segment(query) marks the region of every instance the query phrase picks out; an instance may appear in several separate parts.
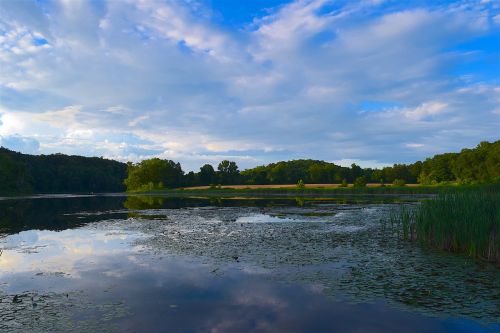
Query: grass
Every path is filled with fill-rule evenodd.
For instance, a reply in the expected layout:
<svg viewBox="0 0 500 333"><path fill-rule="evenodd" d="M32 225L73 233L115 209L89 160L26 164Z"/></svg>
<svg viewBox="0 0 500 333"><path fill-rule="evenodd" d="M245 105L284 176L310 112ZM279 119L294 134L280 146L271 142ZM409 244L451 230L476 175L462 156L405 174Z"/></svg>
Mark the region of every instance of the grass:
<svg viewBox="0 0 500 333"><path fill-rule="evenodd" d="M299 188L295 185L242 185L222 186L221 188L199 187L172 189L166 189L143 192L141 193L152 194L189 195L218 196L224 197L239 196L310 196L355 195L378 195L376 194L390 195L409 194L407 195L430 194L435 194L453 190L457 188L475 188L478 186L472 185L456 185L406 186L388 186L346 187L341 187L329 184L331 187L321 184L314 187L308 184L303 188Z"/></svg>
<svg viewBox="0 0 500 333"><path fill-rule="evenodd" d="M414 240L430 247L452 252L462 252L472 257L500 263L500 183L476 188L462 189L440 193L435 197L424 201L418 206L413 209L403 207L391 216L391 222L399 224L402 228L403 238Z"/></svg>

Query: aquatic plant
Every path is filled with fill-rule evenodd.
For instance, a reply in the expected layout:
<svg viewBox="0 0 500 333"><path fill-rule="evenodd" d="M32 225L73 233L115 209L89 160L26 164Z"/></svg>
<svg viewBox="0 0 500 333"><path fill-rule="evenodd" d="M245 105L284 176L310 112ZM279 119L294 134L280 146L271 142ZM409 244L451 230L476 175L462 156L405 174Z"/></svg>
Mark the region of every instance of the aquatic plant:
<svg viewBox="0 0 500 333"><path fill-rule="evenodd" d="M500 261L500 186L497 184L471 190L465 190L440 193L435 197L424 201L419 205L413 208L403 207L391 215L391 224L399 223L404 238L418 241L424 245L452 252L463 252L472 257L484 259L491 261Z"/></svg>

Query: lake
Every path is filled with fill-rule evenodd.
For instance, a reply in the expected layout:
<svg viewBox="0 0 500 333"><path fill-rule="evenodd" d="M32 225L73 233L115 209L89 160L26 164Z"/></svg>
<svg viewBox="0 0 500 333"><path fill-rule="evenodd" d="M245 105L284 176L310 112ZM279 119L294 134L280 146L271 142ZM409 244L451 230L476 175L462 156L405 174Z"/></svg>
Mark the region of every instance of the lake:
<svg viewBox="0 0 500 333"><path fill-rule="evenodd" d="M411 332L500 332L500 267L458 255L428 250L402 239L399 228L389 223L389 213L399 205L417 205L417 198L405 197L276 198L178 198L155 196L55 196L30 198L0 199L0 332L43 332L66 331L93 332Z"/></svg>

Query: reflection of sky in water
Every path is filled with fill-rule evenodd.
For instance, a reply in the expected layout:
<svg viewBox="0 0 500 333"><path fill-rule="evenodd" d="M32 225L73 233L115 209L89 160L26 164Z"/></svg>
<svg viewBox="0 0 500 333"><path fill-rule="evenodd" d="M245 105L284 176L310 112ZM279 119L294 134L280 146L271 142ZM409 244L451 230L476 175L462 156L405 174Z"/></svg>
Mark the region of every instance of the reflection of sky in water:
<svg viewBox="0 0 500 333"><path fill-rule="evenodd" d="M265 214L253 214L251 215L238 217L236 220L236 223L272 223L293 222L301 222L298 220L284 217L272 216Z"/></svg>
<svg viewBox="0 0 500 333"><path fill-rule="evenodd" d="M147 220L148 210L142 211L143 215L126 220L106 220L79 228L60 231L28 230L0 238L0 247L4 249L0 259L0 331L10 331L2 324L16 322L30 328L33 314L39 313L46 326L41 325L25 331L50 331L75 325L78 331L104 331L106 327L81 326L80 320L63 327L61 318L87 318L87 322L102 322L118 331L134 331L265 332L465 332L500 331L498 326L483 327L473 321L457 318L437 318L395 308L382 298L354 304L332 297L324 296L328 281L315 272L323 270L327 275L335 271L344 272L344 265L358 249L354 242L365 242L356 232L368 227L359 219L373 214L378 222L377 209L362 209L338 212L334 215L309 216L313 211L296 207L292 209L280 207L275 209L213 209L149 210L150 214L169 215L165 220ZM281 255L296 258L302 252L305 265L286 262L280 268L282 273L309 276L306 280L282 278L275 269L264 268L260 260L264 255L259 249L277 258ZM325 263L312 257L305 249L321 254L330 248L332 258L339 256L338 260ZM337 233L338 239L320 238L325 233ZM21 295L23 303L12 303L13 295ZM50 305L42 306L42 297L52 298ZM37 301L38 307L28 307L12 309ZM194 239L205 242L202 247L188 242ZM108 314L119 307L122 312L112 315ZM231 257L234 252L241 256L237 261ZM352 288L364 288L353 283ZM315 244L303 243L314 239ZM52 307L58 311L47 312ZM353 233L348 239L345 233Z"/></svg>
<svg viewBox="0 0 500 333"><path fill-rule="evenodd" d="M126 254L132 252L129 243L138 237L122 231L114 230L102 231L104 230L69 229L59 232L35 230L24 231L7 237L1 243L4 249L3 253L0 257L0 278L8 274L27 273L31 272L42 273L63 274L75 277L79 277L79 272L75 267L79 265L90 264L102 256Z"/></svg>
<svg viewBox="0 0 500 333"><path fill-rule="evenodd" d="M189 257L166 256L142 252L129 245L138 235L110 230L90 230L83 228L58 232L32 230L7 237L3 243L6 248L1 261L2 269L1 280L8 285L1 286L4 291L19 293L26 289L31 289L61 292L75 289L84 290L86 297L96 303L125 304L128 315L109 320L121 331L174 331L227 332L253 331L258 332L324 332L333 330L345 332L426 332L439 331L468 332L472 330L482 331L480 327L471 322L433 319L403 311L391 309L383 303L363 304L352 304L335 301L323 296L321 285L307 284L303 285L278 283L269 279L265 272L249 272L235 264L215 264ZM68 298L67 305L78 300ZM55 272L62 272L68 275L50 274Z"/></svg>

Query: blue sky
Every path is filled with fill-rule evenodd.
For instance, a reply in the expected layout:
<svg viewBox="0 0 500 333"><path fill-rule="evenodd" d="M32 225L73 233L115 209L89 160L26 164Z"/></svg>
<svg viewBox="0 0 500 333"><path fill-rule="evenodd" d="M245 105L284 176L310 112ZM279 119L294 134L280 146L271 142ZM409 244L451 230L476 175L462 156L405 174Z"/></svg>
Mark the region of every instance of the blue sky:
<svg viewBox="0 0 500 333"><path fill-rule="evenodd" d="M223 159L235 160L242 169L281 160L303 158L321 159L346 165L355 162L363 166L380 166L400 162L411 162L436 154L474 146L482 140L500 140L500 1L408 1L258 0L108 1L50 0L28 1L0 0L0 145L26 153L45 154L58 152L91 156L103 156L124 161L137 161L156 156L181 162L185 170L196 170L204 163L216 164Z"/></svg>

